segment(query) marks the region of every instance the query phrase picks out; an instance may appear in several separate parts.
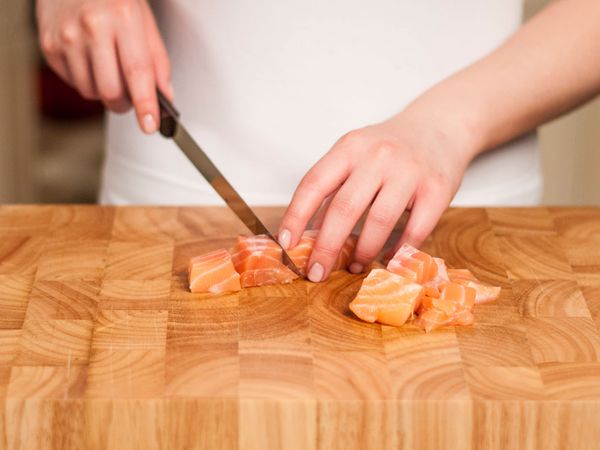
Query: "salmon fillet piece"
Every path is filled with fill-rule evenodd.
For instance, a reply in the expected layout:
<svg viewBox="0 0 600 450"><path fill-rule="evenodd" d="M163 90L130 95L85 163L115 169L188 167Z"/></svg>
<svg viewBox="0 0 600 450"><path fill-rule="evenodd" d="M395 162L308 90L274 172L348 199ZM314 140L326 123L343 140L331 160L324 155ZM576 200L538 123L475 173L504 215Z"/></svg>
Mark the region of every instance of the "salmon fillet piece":
<svg viewBox="0 0 600 450"><path fill-rule="evenodd" d="M191 259L188 269L188 273L190 286L190 291L194 293L213 293L217 294L221 293L238 291L241 289L240 278L232 262L231 255L225 249L220 249Z"/></svg>
<svg viewBox="0 0 600 450"><path fill-rule="evenodd" d="M288 254L301 273L305 276L306 274L308 261L312 252L318 234L318 230L306 230L295 247L287 251Z"/></svg>
<svg viewBox="0 0 600 450"><path fill-rule="evenodd" d="M477 304L490 302L496 300L500 294L501 288L496 286L492 286L477 279L469 269L449 269L448 273L450 280L454 283L460 284L474 289L476 293L475 302Z"/></svg>
<svg viewBox="0 0 600 450"><path fill-rule="evenodd" d="M265 235L250 236L239 236L235 245L231 251L233 264L240 275L240 283L243 288L247 287L260 286L272 284L284 284L290 282L299 277L282 263L282 251L278 244Z"/></svg>
<svg viewBox="0 0 600 450"><path fill-rule="evenodd" d="M276 261L281 262L281 248L272 239L265 235L258 235L254 236L238 236L235 245L230 251L233 263L236 269L239 273L254 269L258 267L262 268L277 267Z"/></svg>
<svg viewBox="0 0 600 450"><path fill-rule="evenodd" d="M346 240L338 256L336 263L333 267L332 271L343 270L347 268L349 262L355 247L358 240L357 236L351 234Z"/></svg>
<svg viewBox="0 0 600 450"><path fill-rule="evenodd" d="M419 284L424 284L434 279L438 273L438 266L432 256L413 247L408 244L403 244L390 261L387 266L387 270L402 276Z"/></svg>
<svg viewBox="0 0 600 450"><path fill-rule="evenodd" d="M350 303L349 307L354 314L361 319L368 322L377 322L388 325L401 326L411 318L420 304L423 287L401 276L383 269L373 269L363 281L360 289L355 299Z"/></svg>
<svg viewBox="0 0 600 450"><path fill-rule="evenodd" d="M433 256L433 260L437 267L436 274L433 278L424 284L425 290L425 295L436 298L440 296L441 291L444 286L450 281L447 268L444 260Z"/></svg>
<svg viewBox="0 0 600 450"><path fill-rule="evenodd" d="M245 271L240 276L240 281L242 288L279 284L284 284L289 283L298 277L297 275L284 265L280 264L284 267L280 268L254 269Z"/></svg>
<svg viewBox="0 0 600 450"><path fill-rule="evenodd" d="M287 251L287 253L303 275L306 275L308 262L316 241L319 230L306 230L295 247ZM357 238L354 234L347 238L333 267L331 272L346 269L353 251L357 242Z"/></svg>
<svg viewBox="0 0 600 450"><path fill-rule="evenodd" d="M412 322L427 332L429 332L443 326L464 325L472 324L474 320L472 310L475 303L475 290L469 287L450 282L444 285L438 298L424 296L418 311L418 317Z"/></svg>

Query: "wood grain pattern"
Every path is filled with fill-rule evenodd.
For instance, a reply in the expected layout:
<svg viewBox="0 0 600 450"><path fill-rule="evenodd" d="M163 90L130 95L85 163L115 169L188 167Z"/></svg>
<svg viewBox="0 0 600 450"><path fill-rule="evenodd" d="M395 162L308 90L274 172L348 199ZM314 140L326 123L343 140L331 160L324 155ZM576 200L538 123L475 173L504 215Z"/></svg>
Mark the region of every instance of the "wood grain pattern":
<svg viewBox="0 0 600 450"><path fill-rule="evenodd" d="M590 312L588 306L580 288L576 282L565 280L543 281L537 280L520 280L512 283L512 290L519 304L521 315L524 317L590 317Z"/></svg>
<svg viewBox="0 0 600 450"><path fill-rule="evenodd" d="M94 320L97 315L99 298L100 286L98 282L90 281L73 281L69 282L55 281L36 281L33 285L29 299L27 310L27 319L51 319Z"/></svg>
<svg viewBox="0 0 600 450"><path fill-rule="evenodd" d="M18 275L0 275L0 297L2 300L2 313L0 317L0 329L18 329L22 326L26 313L30 291L32 286L32 281L31 277Z"/></svg>
<svg viewBox="0 0 600 450"><path fill-rule="evenodd" d="M445 213L426 247L455 267L467 267L483 280L503 286L499 301L475 307L476 323L470 327L448 328L425 334L413 326L395 328L357 321L347 306L360 287L362 276L336 272L327 283L315 284L300 280L285 286L267 286L221 296L192 294L187 291L186 268L191 255L229 246L244 229L226 208L120 208L66 205L62 206L0 206L0 448L19 449L108 448L289 449L595 449L600 441L600 210L592 208L451 209ZM259 216L275 228L282 209L259 208Z"/></svg>
<svg viewBox="0 0 600 450"><path fill-rule="evenodd" d="M29 235L17 236L13 236L9 233L4 236L0 242L0 274L34 275L36 271L39 259L45 246L46 238L42 236L33 236Z"/></svg>

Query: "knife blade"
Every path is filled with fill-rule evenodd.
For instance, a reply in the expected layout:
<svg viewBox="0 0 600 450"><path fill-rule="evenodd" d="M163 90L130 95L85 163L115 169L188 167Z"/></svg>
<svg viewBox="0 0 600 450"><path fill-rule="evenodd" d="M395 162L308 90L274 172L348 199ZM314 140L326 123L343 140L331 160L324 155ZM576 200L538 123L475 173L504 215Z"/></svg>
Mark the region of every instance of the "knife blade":
<svg viewBox="0 0 600 450"><path fill-rule="evenodd" d="M173 139L176 144L229 207L253 234L265 234L280 246L282 253L282 262L299 277L305 278L284 249L273 235L233 187L182 125L179 120L179 113L161 91L157 89L157 93L160 109L160 132L164 137Z"/></svg>

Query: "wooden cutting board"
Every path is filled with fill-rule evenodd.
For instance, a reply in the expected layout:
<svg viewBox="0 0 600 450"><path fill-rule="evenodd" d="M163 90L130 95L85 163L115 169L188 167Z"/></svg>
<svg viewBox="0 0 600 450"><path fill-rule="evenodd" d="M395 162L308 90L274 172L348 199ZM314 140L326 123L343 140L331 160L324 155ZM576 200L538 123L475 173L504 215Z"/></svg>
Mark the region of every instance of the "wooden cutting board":
<svg viewBox="0 0 600 450"><path fill-rule="evenodd" d="M450 209L424 248L446 259L451 267L468 267L481 279L504 287L499 302L477 307L475 326L446 329L426 334L410 326L395 328L363 323L352 316L347 306L360 286L361 277L339 272L322 285L299 281L290 285L248 289L238 294L216 297L189 294L184 271L190 256L229 245L243 229L228 210L217 208L107 208L91 206L0 206L0 447L14 449L152 448L338 449L573 449L598 448L600 440L600 209ZM260 214L275 227L281 209L263 209Z"/></svg>

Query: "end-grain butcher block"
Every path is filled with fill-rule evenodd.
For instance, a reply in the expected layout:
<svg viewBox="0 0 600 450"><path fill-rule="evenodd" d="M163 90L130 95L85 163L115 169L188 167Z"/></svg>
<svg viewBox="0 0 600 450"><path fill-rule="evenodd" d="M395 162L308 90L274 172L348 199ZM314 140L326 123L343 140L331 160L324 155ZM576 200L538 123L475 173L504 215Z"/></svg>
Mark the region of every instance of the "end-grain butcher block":
<svg viewBox="0 0 600 450"><path fill-rule="evenodd" d="M206 448L211 449L596 449L600 440L600 209L449 209L422 250L445 260L448 267L471 271L448 274L461 286L476 282L501 288L498 300L488 303L475 301L473 325L443 327L427 333L411 323L396 327L361 321L349 308L365 276L336 271L328 281L316 285L300 278L285 284L237 289L236 282L223 293L196 294L189 291L188 272L191 258L218 249L232 249L237 236L246 232L226 208L112 208L92 206L0 206L0 449ZM258 211L272 230L278 225L282 209L265 209Z"/></svg>

